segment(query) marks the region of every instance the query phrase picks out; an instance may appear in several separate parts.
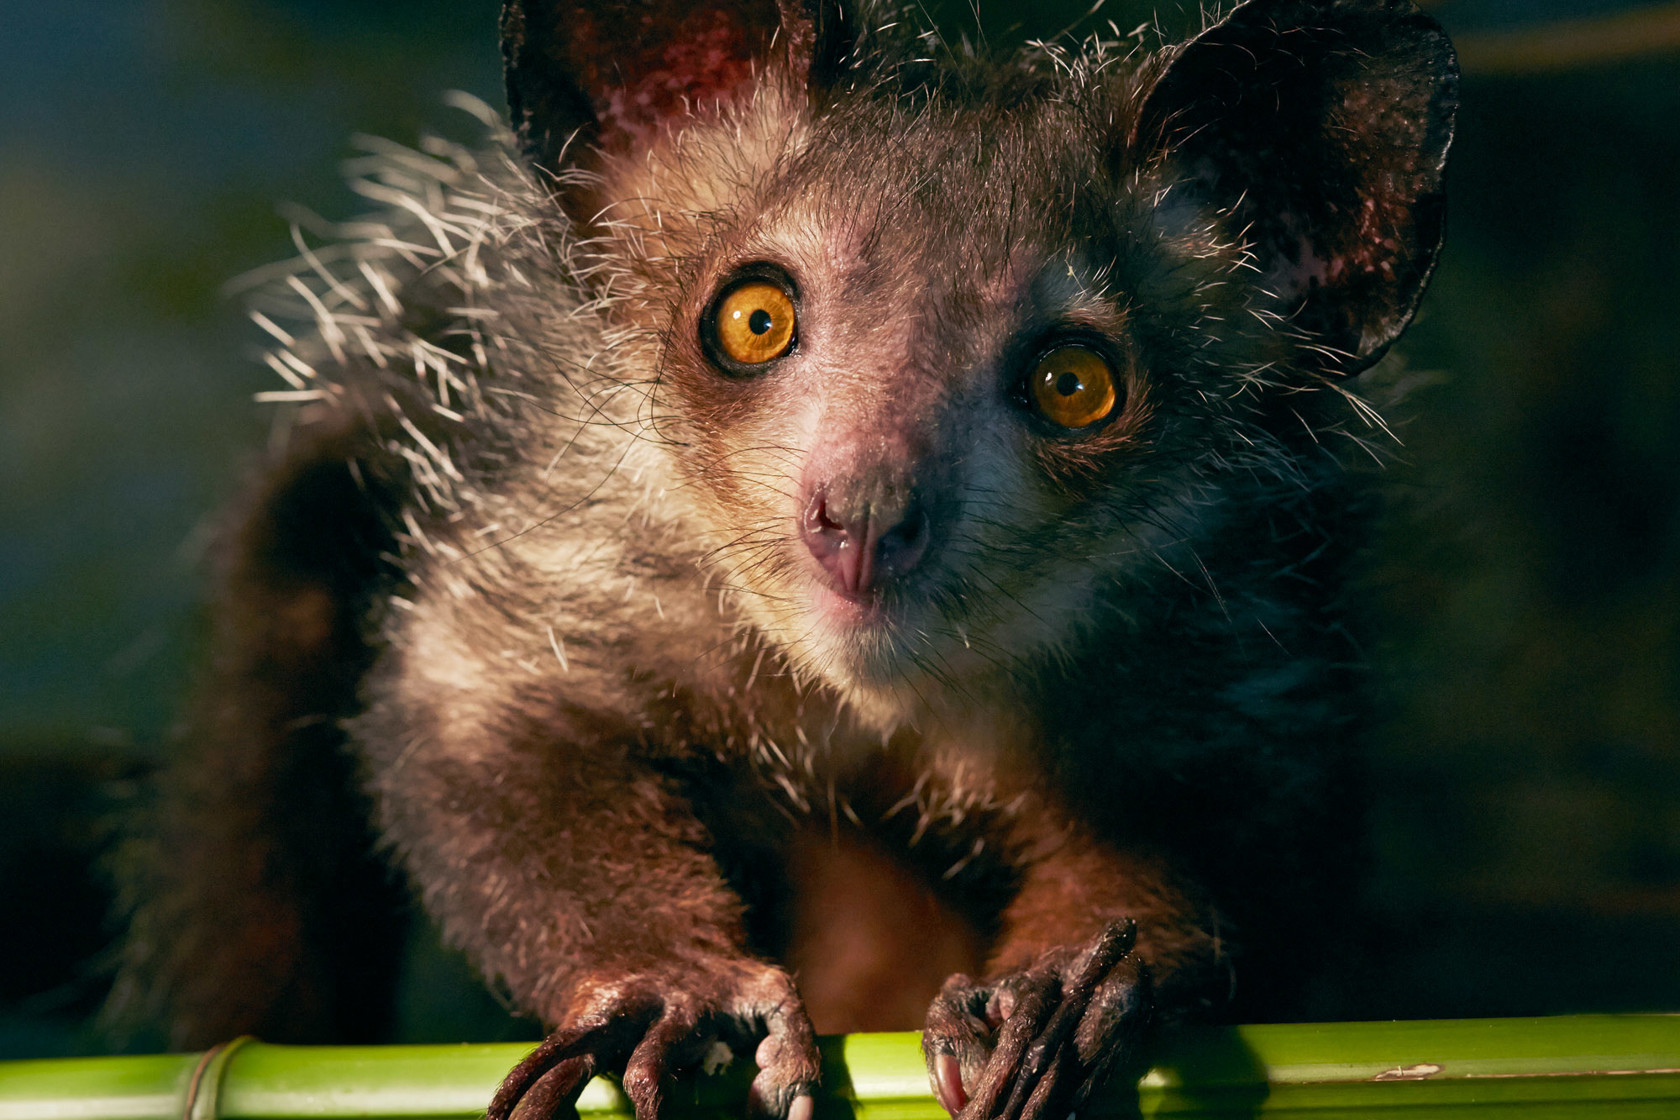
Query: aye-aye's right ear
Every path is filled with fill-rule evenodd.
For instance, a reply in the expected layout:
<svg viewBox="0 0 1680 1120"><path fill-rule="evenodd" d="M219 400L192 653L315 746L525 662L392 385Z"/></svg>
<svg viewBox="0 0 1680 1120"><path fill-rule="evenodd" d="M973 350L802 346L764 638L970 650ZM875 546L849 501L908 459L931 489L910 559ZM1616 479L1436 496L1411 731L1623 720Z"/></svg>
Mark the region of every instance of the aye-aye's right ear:
<svg viewBox="0 0 1680 1120"><path fill-rule="evenodd" d="M562 158L576 164L591 149L623 154L647 146L664 129L747 97L768 74L778 73L795 85L820 86L832 80L850 51L850 26L839 0L505 0L500 19L509 110L527 156L538 168L557 170Z"/></svg>

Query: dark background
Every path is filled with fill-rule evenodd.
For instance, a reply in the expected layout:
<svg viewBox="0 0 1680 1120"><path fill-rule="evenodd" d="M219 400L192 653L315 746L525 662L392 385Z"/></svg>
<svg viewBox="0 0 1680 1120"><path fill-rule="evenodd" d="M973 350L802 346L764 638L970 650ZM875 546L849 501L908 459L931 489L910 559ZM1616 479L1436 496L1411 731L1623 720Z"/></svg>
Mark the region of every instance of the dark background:
<svg viewBox="0 0 1680 1120"><path fill-rule="evenodd" d="M1371 652L1386 702L1375 740L1377 870L1370 899L1386 917L1382 964L1355 978L1362 1004L1385 1016L1467 1016L1680 1008L1680 322L1680 5L1590 0L1442 0L1430 5L1467 48L1464 108L1452 176L1449 248L1417 324L1398 349L1410 383L1398 464L1386 473L1395 499L1372 562L1379 642ZM250 399L273 379L252 357L260 338L223 287L233 275L292 253L280 202L343 218L357 209L337 173L358 130L413 143L427 127L461 128L439 94L459 88L500 104L494 0L56 0L0 10L0 1058L95 1051L114 1045L94 1024L112 932L100 856L164 751L198 640L202 526L265 441L268 415ZM402 1022L408 1038L493 1037L522 1032L463 984L449 955L417 945ZM1622 12L1643 13L1634 56L1552 66L1541 49L1501 52L1524 27ZM982 3L980 30L995 44L1054 34L1079 20L1084 3ZM976 34L975 15L961 2L928 5L951 35ZM1154 4L1114 0L1102 12L1124 32L1151 17ZM1187 28L1193 17L1163 2L1162 24Z"/></svg>

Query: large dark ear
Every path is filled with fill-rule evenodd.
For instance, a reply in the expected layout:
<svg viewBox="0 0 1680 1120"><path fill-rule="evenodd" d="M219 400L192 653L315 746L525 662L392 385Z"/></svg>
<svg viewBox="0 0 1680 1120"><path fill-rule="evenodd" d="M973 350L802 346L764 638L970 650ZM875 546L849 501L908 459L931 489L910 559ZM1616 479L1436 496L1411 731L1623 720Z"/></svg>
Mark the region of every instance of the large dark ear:
<svg viewBox="0 0 1680 1120"><path fill-rule="evenodd" d="M583 147L625 151L647 142L665 123L744 97L768 73L778 69L793 82L821 84L831 80L849 49L848 29L839 0L505 0L500 21L509 109L528 156L539 166L554 171L566 146L580 138Z"/></svg>
<svg viewBox="0 0 1680 1120"><path fill-rule="evenodd" d="M1375 362L1410 321L1436 260L1444 225L1443 173L1458 101L1457 59L1443 29L1405 0L1251 0L1177 50L1144 99L1130 153L1136 162L1164 158L1211 204L1229 212L1229 229L1249 239L1265 281L1296 325L1313 333L1316 342L1348 354L1335 367L1349 373Z"/></svg>

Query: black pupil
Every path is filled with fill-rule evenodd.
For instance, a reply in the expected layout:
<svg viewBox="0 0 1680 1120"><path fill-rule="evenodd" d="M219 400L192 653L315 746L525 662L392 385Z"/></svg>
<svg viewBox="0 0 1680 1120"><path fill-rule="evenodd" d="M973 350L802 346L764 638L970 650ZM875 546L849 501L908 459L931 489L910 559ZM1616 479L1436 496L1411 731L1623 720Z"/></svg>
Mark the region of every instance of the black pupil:
<svg viewBox="0 0 1680 1120"><path fill-rule="evenodd" d="M747 325L752 332L757 335L763 335L771 329L773 322L773 318L769 312L761 308L755 310L748 315Z"/></svg>
<svg viewBox="0 0 1680 1120"><path fill-rule="evenodd" d="M1055 390L1064 397L1070 397L1081 391L1083 386L1077 374L1072 371L1065 371L1056 376L1054 384Z"/></svg>

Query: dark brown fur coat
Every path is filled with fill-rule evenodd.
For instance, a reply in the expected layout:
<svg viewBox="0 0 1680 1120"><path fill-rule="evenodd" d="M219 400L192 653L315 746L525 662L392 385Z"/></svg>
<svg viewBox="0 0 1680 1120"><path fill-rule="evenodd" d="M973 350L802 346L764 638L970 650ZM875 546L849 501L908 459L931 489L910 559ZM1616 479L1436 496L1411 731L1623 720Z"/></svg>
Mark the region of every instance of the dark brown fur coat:
<svg viewBox="0 0 1680 1120"><path fill-rule="evenodd" d="M494 1109L552 1110L596 1070L619 1070L643 1115L656 1111L662 1080L722 1044L757 1057L756 1109L801 1120L816 1071L811 1031L921 1026L940 1099L966 1116L1063 1114L1112 1068L1135 1068L1157 1026L1228 1006L1247 1016L1300 1012L1312 970L1352 903L1359 801L1348 785L1363 690L1343 586L1363 507L1345 460L1383 433L1349 379L1380 356L1409 320L1436 257L1457 73L1441 30L1402 0L1251 0L1179 47L1093 42L976 61L909 34L884 15L829 2L508 2L502 20L514 125L478 152L392 153L364 188L384 209L302 260L257 304L295 420L288 447L239 509L223 548L215 661L155 839L154 891L134 926L131 979L166 998L181 1046L252 1030L274 1039L370 1036L389 992L391 886L367 853L376 835L450 941L554 1034L506 1083ZM786 336L767 360L730 340L733 314Z"/></svg>

